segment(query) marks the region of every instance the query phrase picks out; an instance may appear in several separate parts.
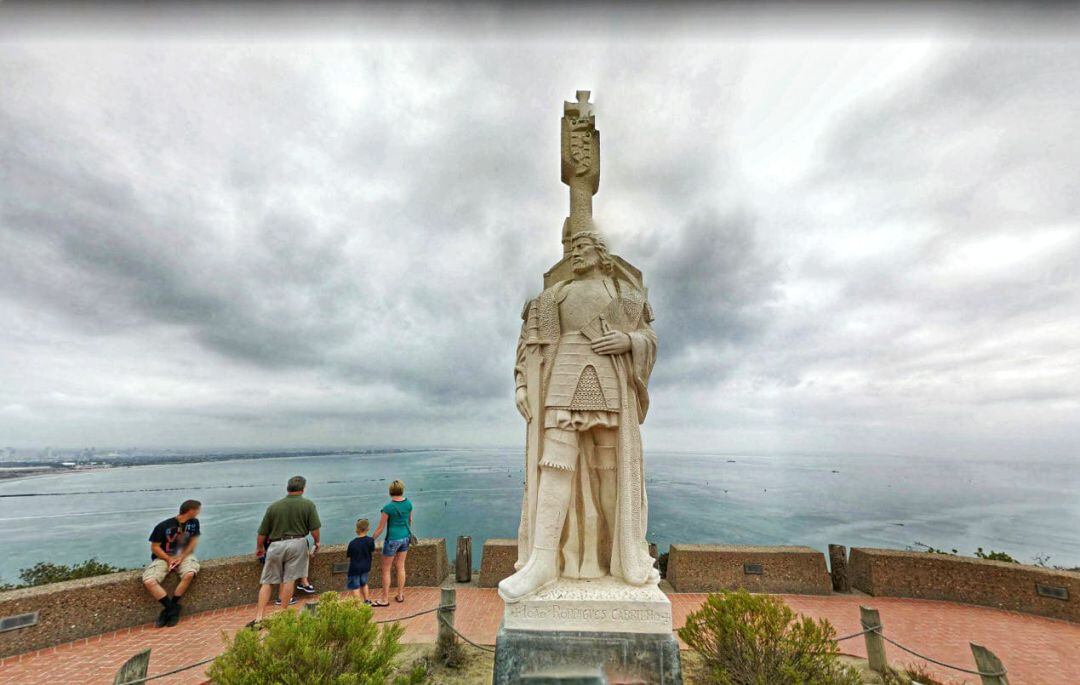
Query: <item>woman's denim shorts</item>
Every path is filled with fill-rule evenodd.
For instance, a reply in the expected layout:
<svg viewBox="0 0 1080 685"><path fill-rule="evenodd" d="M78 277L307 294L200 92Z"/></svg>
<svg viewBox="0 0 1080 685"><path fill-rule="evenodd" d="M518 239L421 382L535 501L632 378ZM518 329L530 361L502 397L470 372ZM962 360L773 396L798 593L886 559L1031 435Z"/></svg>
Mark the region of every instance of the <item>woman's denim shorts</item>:
<svg viewBox="0 0 1080 685"><path fill-rule="evenodd" d="M385 539L382 550L382 556L387 557L393 556L400 552L407 552L409 547L409 538L404 538L395 540Z"/></svg>

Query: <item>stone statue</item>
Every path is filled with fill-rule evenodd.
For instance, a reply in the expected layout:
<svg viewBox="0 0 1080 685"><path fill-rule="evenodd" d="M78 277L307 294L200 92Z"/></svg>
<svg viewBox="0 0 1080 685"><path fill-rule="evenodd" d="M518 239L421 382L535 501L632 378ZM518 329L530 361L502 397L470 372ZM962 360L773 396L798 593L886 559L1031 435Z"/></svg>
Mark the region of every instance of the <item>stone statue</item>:
<svg viewBox="0 0 1080 685"><path fill-rule="evenodd" d="M499 583L499 595L508 603L515 603L562 578L590 579L608 576L634 586L654 585L660 580L646 542L647 504L639 426L648 411L648 382L655 358L657 338L649 323L654 319L637 269L608 252L607 244L592 224L592 195L597 191L599 175L599 136L588 91L579 91L577 103L565 103L563 120L562 180L570 186L570 211L563 228L564 259L545 275L545 291L525 305L514 373L518 409L527 422L526 485L519 531L516 573Z"/></svg>

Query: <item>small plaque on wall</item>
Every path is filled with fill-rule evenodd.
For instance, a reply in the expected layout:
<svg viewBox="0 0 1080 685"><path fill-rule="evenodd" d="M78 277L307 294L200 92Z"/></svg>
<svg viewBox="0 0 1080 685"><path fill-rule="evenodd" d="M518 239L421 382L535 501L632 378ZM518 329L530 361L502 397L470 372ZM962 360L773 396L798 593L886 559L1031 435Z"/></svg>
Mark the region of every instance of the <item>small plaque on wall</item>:
<svg viewBox="0 0 1080 685"><path fill-rule="evenodd" d="M346 562L336 562L333 564L332 571L333 574L344 574L348 572L349 562L345 561Z"/></svg>
<svg viewBox="0 0 1080 685"><path fill-rule="evenodd" d="M763 565L758 563L744 563L744 575L763 575Z"/></svg>
<svg viewBox="0 0 1080 685"><path fill-rule="evenodd" d="M39 617L39 611L37 611L15 615L7 616L0 618L0 632L4 632L37 625Z"/></svg>
<svg viewBox="0 0 1080 685"><path fill-rule="evenodd" d="M1037 594L1041 596L1046 597L1068 601L1069 597L1068 589L1065 587L1053 586L1036 583Z"/></svg>

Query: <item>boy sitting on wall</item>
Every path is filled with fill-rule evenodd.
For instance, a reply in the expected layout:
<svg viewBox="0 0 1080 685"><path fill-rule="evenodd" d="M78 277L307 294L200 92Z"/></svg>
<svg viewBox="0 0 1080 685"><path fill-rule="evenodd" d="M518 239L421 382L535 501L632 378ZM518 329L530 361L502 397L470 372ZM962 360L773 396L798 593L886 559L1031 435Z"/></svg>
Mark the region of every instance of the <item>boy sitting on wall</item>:
<svg viewBox="0 0 1080 685"><path fill-rule="evenodd" d="M151 562L146 568L142 576L143 584L151 595L162 604L163 608L156 622L157 627L177 625L181 611L180 601L201 566L194 555L200 533L200 525L197 517L201 510L201 502L194 500L187 500L180 505L179 515L162 521L155 526L149 538L151 550ZM179 574L180 580L171 598L161 584L169 573L175 571Z"/></svg>

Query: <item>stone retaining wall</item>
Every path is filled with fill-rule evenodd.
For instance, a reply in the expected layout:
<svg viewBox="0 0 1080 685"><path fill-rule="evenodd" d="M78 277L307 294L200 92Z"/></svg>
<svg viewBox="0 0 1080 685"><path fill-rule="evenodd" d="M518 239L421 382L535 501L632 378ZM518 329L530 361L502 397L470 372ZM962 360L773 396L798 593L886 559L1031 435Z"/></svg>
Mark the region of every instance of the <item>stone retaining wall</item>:
<svg viewBox="0 0 1080 685"><path fill-rule="evenodd" d="M831 584L823 553L808 547L794 546L743 546L680 544L670 546L666 577L676 592L710 592L743 588L751 592L807 594L830 594Z"/></svg>
<svg viewBox="0 0 1080 685"><path fill-rule="evenodd" d="M1072 621L1080 623L1080 573L1012 563L933 553L864 548L852 548L848 568L851 586L869 595L943 600L988 606ZM1065 598L1048 597L1039 594L1040 585L1045 593L1064 594Z"/></svg>
<svg viewBox="0 0 1080 685"><path fill-rule="evenodd" d="M136 570L0 593L0 617L38 611L39 616L37 625L0 633L0 658L115 630L154 622L161 608L147 593L141 582L142 570ZM186 595L183 604L186 613L255 603L262 566L250 555L207 560ZM444 580L448 572L445 539L422 539L410 549L406 563L406 581L409 586L439 586ZM334 573L334 565L346 562L345 545L324 547L313 559L309 577L319 591L344 589L345 572ZM370 581L372 587L380 587L379 548L377 544ZM171 590L178 579L171 573L165 584Z"/></svg>
<svg viewBox="0 0 1080 685"><path fill-rule="evenodd" d="M490 588L497 587L499 582L514 573L514 565L517 559L517 539L489 539L484 542L479 577L477 582L479 587Z"/></svg>

